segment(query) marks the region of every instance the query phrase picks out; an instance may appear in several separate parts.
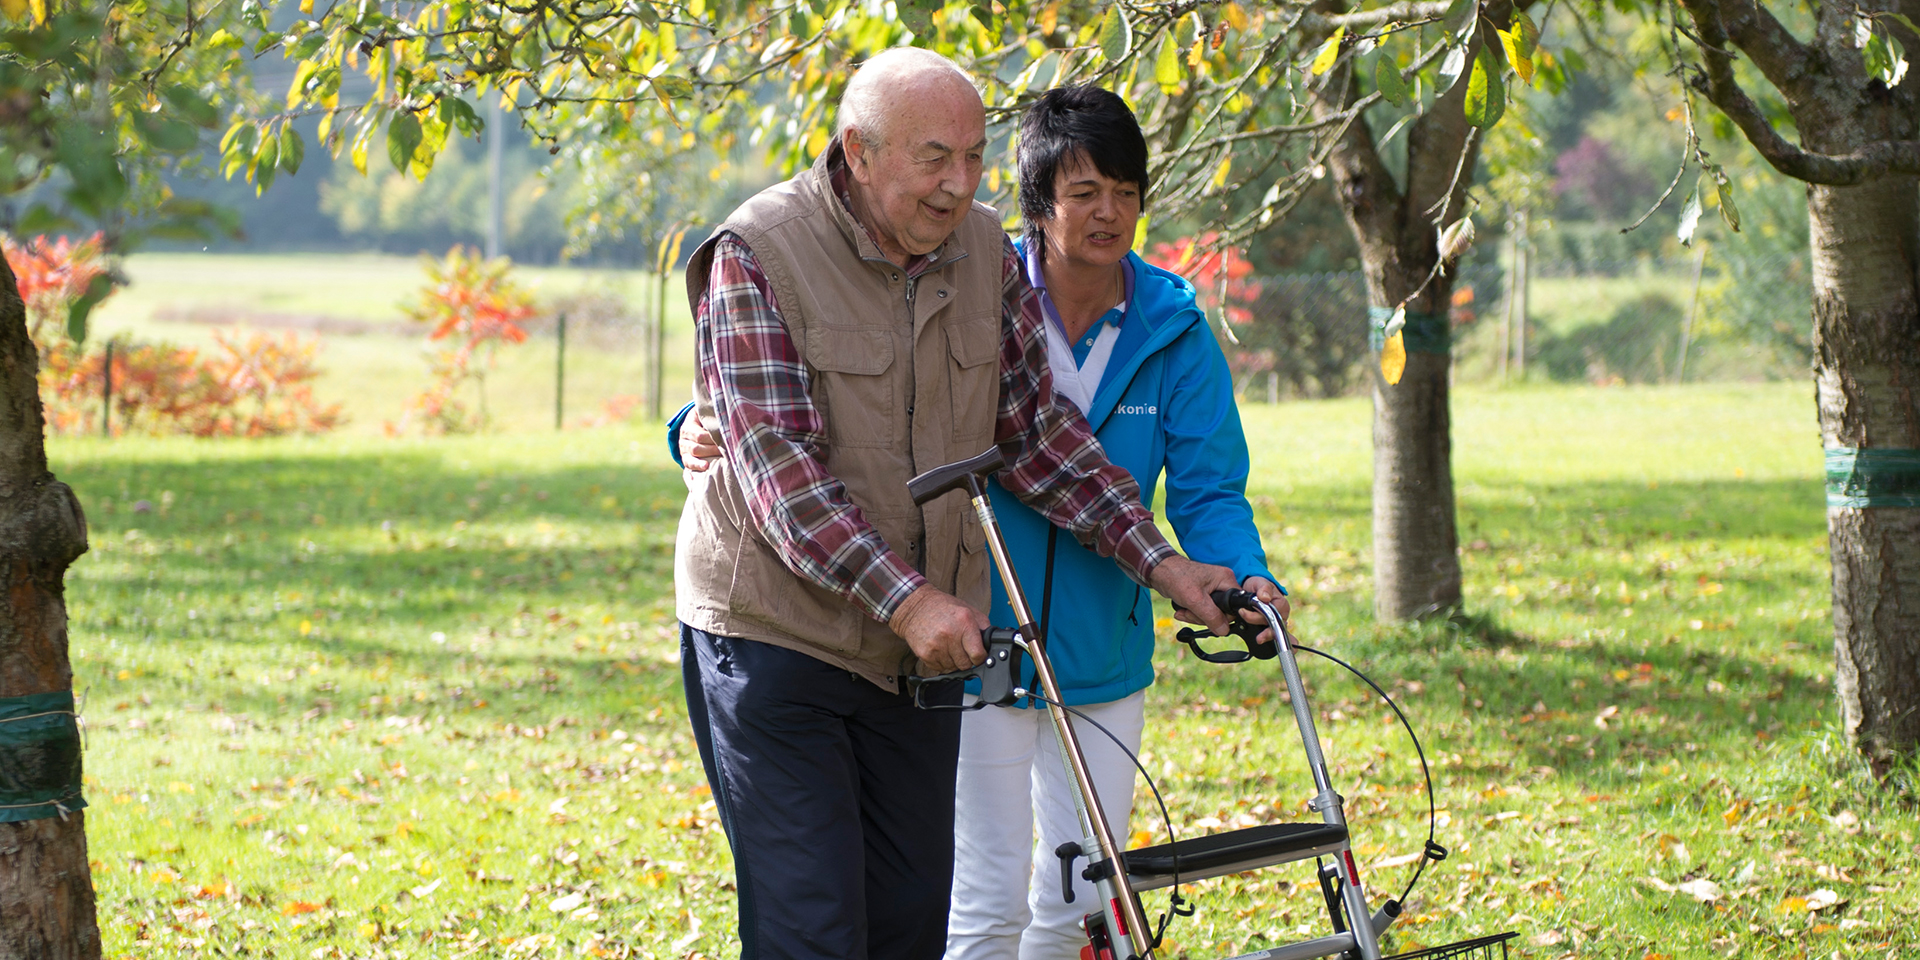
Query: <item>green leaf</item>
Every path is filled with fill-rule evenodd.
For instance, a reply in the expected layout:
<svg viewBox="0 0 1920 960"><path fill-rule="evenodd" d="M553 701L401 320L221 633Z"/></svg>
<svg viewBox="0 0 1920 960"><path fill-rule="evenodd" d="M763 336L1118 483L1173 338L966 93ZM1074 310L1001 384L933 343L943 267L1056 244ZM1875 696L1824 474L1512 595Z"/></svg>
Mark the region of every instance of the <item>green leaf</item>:
<svg viewBox="0 0 1920 960"><path fill-rule="evenodd" d="M402 111L393 116L387 130L387 149L389 158L396 170L405 174L422 139L422 131L419 121L410 112Z"/></svg>
<svg viewBox="0 0 1920 960"><path fill-rule="evenodd" d="M183 119L195 125L205 128L211 128L217 125L220 119L218 110L195 90L185 85L173 85L164 89L162 95L169 107Z"/></svg>
<svg viewBox="0 0 1920 960"><path fill-rule="evenodd" d="M1877 15L1890 19L1903 26L1910 32L1920 36L1920 27L1916 27L1913 21L1904 15L1897 12L1884 12Z"/></svg>
<svg viewBox="0 0 1920 960"><path fill-rule="evenodd" d="M461 98L444 94L440 100L441 117L451 128L456 129L464 135L475 136L484 131L485 123L471 105Z"/></svg>
<svg viewBox="0 0 1920 960"><path fill-rule="evenodd" d="M156 149L164 152L178 154L192 151L198 145L198 135L194 127L182 121L143 112L137 112L132 115L132 121L142 138Z"/></svg>
<svg viewBox="0 0 1920 960"><path fill-rule="evenodd" d="M1689 193L1688 199L1681 212L1676 237L1683 245L1690 246L1693 240L1702 211L1702 206L1697 183L1696 188Z"/></svg>
<svg viewBox="0 0 1920 960"><path fill-rule="evenodd" d="M1474 24L1478 8L1477 0L1453 0L1443 15L1443 26L1447 34L1460 37L1463 43Z"/></svg>
<svg viewBox="0 0 1920 960"><path fill-rule="evenodd" d="M68 306L67 330L69 337L77 344L85 341L88 330L88 320L93 309L114 291L114 282L110 274L104 272L93 276L85 292Z"/></svg>
<svg viewBox="0 0 1920 960"><path fill-rule="evenodd" d="M1409 91L1400 73L1399 67L1391 56L1384 52L1376 59L1375 72L1375 84L1382 97L1395 107L1402 106L1408 101Z"/></svg>
<svg viewBox="0 0 1920 960"><path fill-rule="evenodd" d="M1183 77L1180 61L1182 52L1175 38L1170 35L1163 39L1154 67L1154 81L1164 89L1177 87L1182 81Z"/></svg>
<svg viewBox="0 0 1920 960"><path fill-rule="evenodd" d="M1538 49L1540 32L1538 26L1524 10L1515 8L1509 30L1520 42L1518 47L1524 56L1531 58Z"/></svg>
<svg viewBox="0 0 1920 960"><path fill-rule="evenodd" d="M1489 48L1482 46L1474 62L1465 99L1465 114L1470 124L1483 129L1491 129L1499 120L1505 111L1505 94L1503 78L1494 54Z"/></svg>
<svg viewBox="0 0 1920 960"><path fill-rule="evenodd" d="M271 135L260 137L252 162L251 169L252 179L258 193L263 193L273 182L277 170L279 150L279 139Z"/></svg>
<svg viewBox="0 0 1920 960"><path fill-rule="evenodd" d="M1871 32L1863 48L1864 67L1869 76L1884 79L1892 74L1894 69L1894 60L1885 39L1878 31Z"/></svg>
<svg viewBox="0 0 1920 960"><path fill-rule="evenodd" d="M945 6L945 0L896 0L895 6L899 21L909 29L917 39L924 39L933 37L933 17Z"/></svg>
<svg viewBox="0 0 1920 960"><path fill-rule="evenodd" d="M1097 36L1098 45L1105 59L1110 62L1116 62L1125 58L1131 50L1132 42L1132 28L1120 5L1116 3L1109 6L1107 12L1100 21Z"/></svg>
<svg viewBox="0 0 1920 960"><path fill-rule="evenodd" d="M1740 232L1740 216L1733 199L1732 185L1723 174L1716 178L1716 187L1719 209L1723 220L1733 232Z"/></svg>
<svg viewBox="0 0 1920 960"><path fill-rule="evenodd" d="M316 31L305 35L287 49L287 58L302 61L310 59L321 47L326 42L327 36L324 32Z"/></svg>
<svg viewBox="0 0 1920 960"><path fill-rule="evenodd" d="M281 131L277 165L289 175L297 175L304 156L304 139L291 123L285 123Z"/></svg>
<svg viewBox="0 0 1920 960"><path fill-rule="evenodd" d="M663 74L650 79L655 89L669 98L678 99L684 99L691 96L693 92L693 87L691 81L683 77L667 74Z"/></svg>
<svg viewBox="0 0 1920 960"><path fill-rule="evenodd" d="M259 129L254 123L241 122L231 128L223 138L221 146L223 160L222 165L223 175L229 179L247 169L254 155L254 151L259 135Z"/></svg>
<svg viewBox="0 0 1920 960"><path fill-rule="evenodd" d="M1309 66L1312 75L1324 75L1337 61L1346 29L1342 24L1323 44Z"/></svg>

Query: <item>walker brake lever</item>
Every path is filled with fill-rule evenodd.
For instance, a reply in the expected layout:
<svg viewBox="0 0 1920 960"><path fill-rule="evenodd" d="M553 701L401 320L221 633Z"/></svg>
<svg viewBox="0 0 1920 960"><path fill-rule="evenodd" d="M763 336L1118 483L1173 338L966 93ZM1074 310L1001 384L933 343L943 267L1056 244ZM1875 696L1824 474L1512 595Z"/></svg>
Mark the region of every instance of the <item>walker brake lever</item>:
<svg viewBox="0 0 1920 960"><path fill-rule="evenodd" d="M1259 640L1260 634L1268 629L1269 625L1249 623L1238 615L1247 610L1257 610L1256 599L1251 592L1240 589L1214 591L1211 596L1216 606L1229 616L1228 635L1237 637L1245 644L1245 649L1210 652L1201 647L1198 640L1223 636L1207 629L1183 628L1176 635L1177 640L1187 645L1198 658L1206 662L1224 664L1245 662L1250 659L1273 659L1277 654L1277 648L1273 640Z"/></svg>
<svg viewBox="0 0 1920 960"><path fill-rule="evenodd" d="M989 705L1010 706L1019 698L1016 690L1022 667L1021 648L1016 641L1017 632L1011 629L994 627L982 630L982 639L986 649L986 657L981 664L965 669L927 677L909 675L904 678L912 692L915 706L920 709L978 709ZM924 685L953 680L980 678L981 688L978 701L972 705L952 707L926 704L921 698Z"/></svg>

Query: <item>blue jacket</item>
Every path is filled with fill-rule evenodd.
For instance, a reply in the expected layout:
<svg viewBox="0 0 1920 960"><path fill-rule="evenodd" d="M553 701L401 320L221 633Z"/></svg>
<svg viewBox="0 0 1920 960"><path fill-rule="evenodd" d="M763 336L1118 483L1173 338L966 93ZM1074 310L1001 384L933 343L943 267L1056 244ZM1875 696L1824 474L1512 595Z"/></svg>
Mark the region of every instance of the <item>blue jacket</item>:
<svg viewBox="0 0 1920 960"><path fill-rule="evenodd" d="M1230 567L1238 581L1256 575L1272 579L1245 494L1250 458L1234 399L1230 369L1188 281L1128 254L1136 278L1123 325L1143 324L1148 339L1107 370L1086 417L1110 460L1131 472L1150 506L1164 471L1166 494L1164 510L1184 553L1195 560ZM1118 566L1063 534L1057 537L1051 603L1044 603L1048 521L994 482L989 492L1034 616L1048 605L1049 654L1068 704L1102 703L1123 698L1152 684L1155 638L1151 592L1135 584ZM995 625L1015 625L1004 587L994 576L991 619ZM1031 688L1032 668L1028 664L1025 682Z"/></svg>
<svg viewBox="0 0 1920 960"><path fill-rule="evenodd" d="M1128 326L1145 331L1145 341L1108 367L1086 417L1110 460L1131 472L1151 506L1162 474L1166 479L1165 512L1187 557L1231 568L1239 582L1256 575L1272 579L1245 494L1250 458L1234 400L1230 369L1186 279L1129 255L1135 282L1121 336L1130 340ZM1114 562L1080 546L1070 534L1057 537L1050 606L1045 595L1047 540L1051 524L1000 486L989 482L990 497L1034 615L1048 609L1049 652L1067 704L1078 705L1119 700L1152 684L1155 637L1151 592L1133 582ZM995 574L990 618L996 626L1017 626L1003 585ZM689 404L669 423L668 446L678 463L678 429L692 408ZM1032 667L1028 663L1022 685L1033 687Z"/></svg>

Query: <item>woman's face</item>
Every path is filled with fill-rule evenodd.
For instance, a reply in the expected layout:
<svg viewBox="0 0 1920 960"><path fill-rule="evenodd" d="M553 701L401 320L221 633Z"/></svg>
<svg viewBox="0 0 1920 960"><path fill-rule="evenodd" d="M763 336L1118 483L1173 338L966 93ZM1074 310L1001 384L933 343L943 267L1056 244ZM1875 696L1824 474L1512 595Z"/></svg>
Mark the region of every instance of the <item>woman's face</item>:
<svg viewBox="0 0 1920 960"><path fill-rule="evenodd" d="M1055 199L1051 216L1039 222L1047 244L1046 260L1050 264L1081 266L1113 266L1130 251L1141 212L1142 197L1138 183L1117 181L1100 172L1083 154L1071 154L1056 172L1054 186Z"/></svg>

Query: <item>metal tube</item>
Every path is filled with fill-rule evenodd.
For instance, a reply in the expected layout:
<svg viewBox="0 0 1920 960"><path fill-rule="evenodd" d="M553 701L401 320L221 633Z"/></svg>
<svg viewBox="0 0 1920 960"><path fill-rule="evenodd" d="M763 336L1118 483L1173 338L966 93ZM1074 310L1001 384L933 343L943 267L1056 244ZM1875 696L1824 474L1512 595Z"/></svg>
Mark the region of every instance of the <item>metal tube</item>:
<svg viewBox="0 0 1920 960"><path fill-rule="evenodd" d="M1281 634L1276 647L1297 724L1317 793L1310 805L1329 825L1346 827L1342 797L1332 788L1311 710L1293 649L1293 639L1284 630L1284 620L1267 602L1255 600L1256 607ZM1345 880L1342 895L1351 930L1362 960L1379 960L1381 955L1356 863L1352 857L1350 835L1345 847L1337 856Z"/></svg>
<svg viewBox="0 0 1920 960"><path fill-rule="evenodd" d="M1055 735L1077 786L1076 803L1098 847L1100 858L1113 866L1111 902L1102 909L1117 905L1121 916L1114 918L1124 926L1134 956L1143 956L1151 947L1147 922L1129 883L1122 852L1107 821L1067 711L1048 704ZM972 501L992 555L1008 594L1010 603L1024 630L1035 624L989 500L984 490L976 485ZM1061 691L1044 650L1044 638L1030 638L1029 649L1043 694L1054 703L1064 703Z"/></svg>

